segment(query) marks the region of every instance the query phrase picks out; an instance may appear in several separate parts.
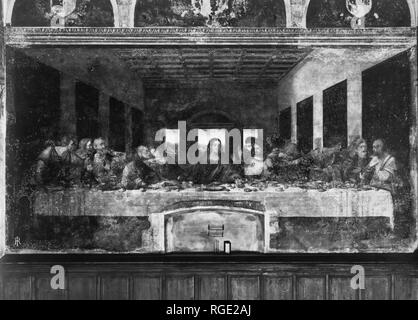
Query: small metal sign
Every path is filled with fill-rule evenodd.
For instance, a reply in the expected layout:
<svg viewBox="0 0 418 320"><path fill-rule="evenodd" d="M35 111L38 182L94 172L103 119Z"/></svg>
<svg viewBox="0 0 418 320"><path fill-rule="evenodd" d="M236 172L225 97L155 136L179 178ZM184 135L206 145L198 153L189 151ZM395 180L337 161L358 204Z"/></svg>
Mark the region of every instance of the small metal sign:
<svg viewBox="0 0 418 320"><path fill-rule="evenodd" d="M210 225L209 223L208 228L208 236L211 237L223 237L224 233L224 225Z"/></svg>

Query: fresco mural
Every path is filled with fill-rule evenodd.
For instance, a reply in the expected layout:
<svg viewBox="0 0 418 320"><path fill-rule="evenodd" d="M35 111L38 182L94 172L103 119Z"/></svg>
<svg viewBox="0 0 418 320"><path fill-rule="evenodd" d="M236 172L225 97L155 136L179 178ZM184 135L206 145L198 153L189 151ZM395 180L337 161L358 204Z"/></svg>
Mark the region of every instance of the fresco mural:
<svg viewBox="0 0 418 320"><path fill-rule="evenodd" d="M388 4L375 0L358 25L344 1L311 1L306 9L308 29L285 29L287 19L285 1L259 0L210 1L202 0L141 0L119 4L121 25L129 25L136 28L107 28L115 25L111 1L17 1L12 16L12 26L5 55L7 82L6 206L7 250L14 253L60 252L97 253L249 252L254 253L339 253L410 252L416 250L416 167L415 132L416 31L405 27L411 25L411 14L405 1L394 1ZM75 45L74 39L91 33L99 38L93 45ZM41 45L33 40L44 41L49 31L60 36L60 45ZM221 39L222 45L208 43L212 38ZM294 15L290 25L303 25ZM25 30L20 27L46 27ZM157 43L160 36L166 43Z"/></svg>
<svg viewBox="0 0 418 320"><path fill-rule="evenodd" d="M139 0L136 5L135 16L135 26L141 27L148 26L202 26L225 27L229 26L234 27L242 26L263 27L285 27L286 23L286 17L284 4L282 0L278 1L268 0L221 0L217 1L203 0L161 0L155 1L143 0Z"/></svg>

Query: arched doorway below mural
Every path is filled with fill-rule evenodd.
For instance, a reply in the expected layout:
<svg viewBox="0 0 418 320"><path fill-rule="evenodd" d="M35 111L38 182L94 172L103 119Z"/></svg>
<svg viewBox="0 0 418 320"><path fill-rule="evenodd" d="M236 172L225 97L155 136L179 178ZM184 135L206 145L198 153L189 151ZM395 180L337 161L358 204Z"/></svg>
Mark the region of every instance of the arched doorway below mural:
<svg viewBox="0 0 418 320"><path fill-rule="evenodd" d="M258 211L241 208L230 207L229 203L225 202L224 206L203 206L179 209L166 213L164 218L165 252L215 252L224 251L225 241L231 245L231 250L237 252L264 252L265 248L264 221L264 213Z"/></svg>

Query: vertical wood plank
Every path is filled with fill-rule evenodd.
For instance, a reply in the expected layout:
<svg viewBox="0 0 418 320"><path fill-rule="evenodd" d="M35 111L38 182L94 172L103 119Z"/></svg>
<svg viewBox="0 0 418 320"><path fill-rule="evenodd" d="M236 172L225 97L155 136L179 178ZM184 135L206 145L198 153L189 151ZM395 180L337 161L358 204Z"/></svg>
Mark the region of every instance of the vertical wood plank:
<svg viewBox="0 0 418 320"><path fill-rule="evenodd" d="M235 276L230 279L231 283L230 288L231 286L231 296L232 300L260 300L260 288L259 277L255 276Z"/></svg>
<svg viewBox="0 0 418 320"><path fill-rule="evenodd" d="M31 280L30 276L26 276L12 275L9 274L3 277L3 300L31 300Z"/></svg>
<svg viewBox="0 0 418 320"><path fill-rule="evenodd" d="M365 284L365 299L368 300L389 300L390 298L390 281L388 277L366 277Z"/></svg>
<svg viewBox="0 0 418 320"><path fill-rule="evenodd" d="M36 293L36 299L39 300L65 300L66 298L66 290L68 287L68 282L67 280L65 284L66 288L65 290L59 289L52 289L51 284L51 279L53 275L49 276L41 276L37 277L35 281Z"/></svg>
<svg viewBox="0 0 418 320"><path fill-rule="evenodd" d="M96 281L96 277L93 275L69 275L69 281L68 285L69 291L69 300L97 300L96 292L97 294Z"/></svg>
<svg viewBox="0 0 418 320"><path fill-rule="evenodd" d="M292 277L281 277L267 276L263 278L264 284L264 299L269 300L292 300L293 296L292 289Z"/></svg>
<svg viewBox="0 0 418 320"><path fill-rule="evenodd" d="M351 282L351 278L343 277L330 277L329 284L329 290L330 300L357 300L358 298L358 290L352 290L350 282Z"/></svg>
<svg viewBox="0 0 418 320"><path fill-rule="evenodd" d="M159 276L151 277L137 276L133 278L133 299L138 300L157 300L161 299L161 280Z"/></svg>
<svg viewBox="0 0 418 320"><path fill-rule="evenodd" d="M128 278L125 276L111 275L101 276L101 295L103 300L128 300L129 296L129 285Z"/></svg>
<svg viewBox="0 0 418 320"><path fill-rule="evenodd" d="M293 300L297 300L297 278L295 274L293 274L292 277L292 298Z"/></svg>
<svg viewBox="0 0 418 320"><path fill-rule="evenodd" d="M194 276L166 276L166 299L171 300L193 300L195 295L194 290Z"/></svg>
<svg viewBox="0 0 418 320"><path fill-rule="evenodd" d="M226 281L225 277L203 276L200 279L200 286L199 299L204 300L225 300L227 297L225 287L226 289Z"/></svg>
<svg viewBox="0 0 418 320"><path fill-rule="evenodd" d="M395 277L395 290L394 299L397 300L418 300L418 278L414 277Z"/></svg>
<svg viewBox="0 0 418 320"><path fill-rule="evenodd" d="M325 278L306 277L302 277L297 279L297 300L325 300Z"/></svg>
<svg viewBox="0 0 418 320"><path fill-rule="evenodd" d="M100 275L96 275L96 294L97 300L101 300L103 299L102 294L102 280Z"/></svg>

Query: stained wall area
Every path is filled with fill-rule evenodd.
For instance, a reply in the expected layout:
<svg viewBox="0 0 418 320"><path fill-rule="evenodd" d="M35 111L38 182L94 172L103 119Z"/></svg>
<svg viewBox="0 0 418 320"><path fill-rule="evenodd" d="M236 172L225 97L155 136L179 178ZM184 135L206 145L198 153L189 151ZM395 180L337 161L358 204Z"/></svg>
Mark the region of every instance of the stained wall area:
<svg viewBox="0 0 418 320"><path fill-rule="evenodd" d="M57 143L63 135L73 136L77 139L104 137L113 149L129 153L133 143L132 132L136 133L136 141L143 141L142 131L137 129L138 126L143 127L142 111L128 112L131 107L91 85L76 79L50 66L44 64L18 51L10 49L7 54L9 79L7 91L9 95L7 111L8 115L7 130L8 141L7 148L7 197L6 201L8 216L7 220L8 242L12 247L16 236L24 242L36 244L33 248L41 246L43 250L81 248L102 248L106 250L131 251L141 246L141 232L150 226L145 218L131 218L59 217L55 219L33 218L31 208L31 194L30 185L33 185L33 172L37 157L51 139ZM127 130L127 123L133 123L126 117L135 115L137 120L133 126ZM119 118L111 117L115 113Z"/></svg>

